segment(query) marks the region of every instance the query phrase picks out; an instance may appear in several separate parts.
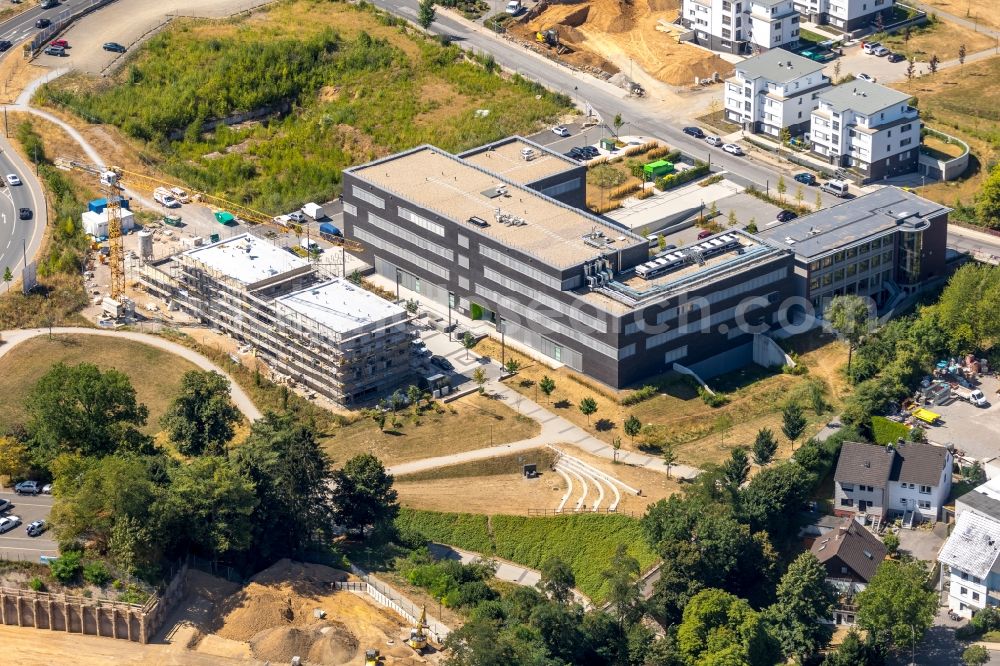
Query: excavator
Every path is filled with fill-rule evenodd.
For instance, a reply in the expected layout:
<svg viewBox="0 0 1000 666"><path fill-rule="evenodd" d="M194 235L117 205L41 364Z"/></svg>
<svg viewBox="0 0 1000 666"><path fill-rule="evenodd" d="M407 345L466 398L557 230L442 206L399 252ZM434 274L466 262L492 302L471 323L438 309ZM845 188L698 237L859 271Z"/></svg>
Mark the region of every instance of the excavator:
<svg viewBox="0 0 1000 666"><path fill-rule="evenodd" d="M428 643L427 636L428 625L426 619L426 607L423 607L421 615L417 627L410 630L410 638L406 641L409 646L419 653L427 648Z"/></svg>
<svg viewBox="0 0 1000 666"><path fill-rule="evenodd" d="M365 666L384 666L385 662L384 658L377 649L367 649L365 653Z"/></svg>
<svg viewBox="0 0 1000 666"><path fill-rule="evenodd" d="M535 38L537 43L544 44L554 50L561 55L571 50L561 43L558 30L554 28L550 28L543 31L536 32Z"/></svg>

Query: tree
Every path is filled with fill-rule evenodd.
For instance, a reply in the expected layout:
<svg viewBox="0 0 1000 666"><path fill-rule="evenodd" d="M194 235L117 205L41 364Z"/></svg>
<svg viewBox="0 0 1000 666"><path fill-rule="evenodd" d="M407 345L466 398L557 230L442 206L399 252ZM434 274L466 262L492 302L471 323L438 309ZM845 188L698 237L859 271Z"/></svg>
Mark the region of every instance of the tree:
<svg viewBox="0 0 1000 666"><path fill-rule="evenodd" d="M181 454L191 456L204 454L219 455L224 454L226 445L234 436L234 426L242 417L230 398L230 383L228 379L216 372L191 370L182 375L180 390L161 419L161 424Z"/></svg>
<svg viewBox="0 0 1000 666"><path fill-rule="evenodd" d="M905 68L905 73L908 81L912 81L915 73L915 59L911 56L908 60L906 70Z"/></svg>
<svg viewBox="0 0 1000 666"><path fill-rule="evenodd" d="M738 500L740 516L750 525L752 530L765 530L778 545L794 536L799 527L788 516L795 516L808 499L817 477L795 462L785 462L761 470L740 492Z"/></svg>
<svg viewBox="0 0 1000 666"><path fill-rule="evenodd" d="M377 406L372 412L372 418L377 424L381 433L384 429L387 419L387 414L385 410L381 406Z"/></svg>
<svg viewBox="0 0 1000 666"><path fill-rule="evenodd" d="M639 620L642 614L641 606L642 600L637 581L641 571L638 561L628 554L627 545L623 543L619 543L608 568L602 574L607 590L607 599L611 612L616 619L620 627L627 628Z"/></svg>
<svg viewBox="0 0 1000 666"><path fill-rule="evenodd" d="M730 227L735 227L737 223L737 218L735 210L731 209L728 214L727 220Z"/></svg>
<svg viewBox="0 0 1000 666"><path fill-rule="evenodd" d="M613 119L614 134L617 140L620 130L624 126L624 122L621 113L616 113Z"/></svg>
<svg viewBox="0 0 1000 666"><path fill-rule="evenodd" d="M877 666L884 664L884 660L873 660L872 650L861 638L857 631L852 628L835 651L828 653L824 661L822 662L823 666Z"/></svg>
<svg viewBox="0 0 1000 666"><path fill-rule="evenodd" d="M547 398L550 398L556 387L556 383L553 379L546 375L540 380L538 385L539 387Z"/></svg>
<svg viewBox="0 0 1000 666"><path fill-rule="evenodd" d="M782 202L784 202L785 197L784 196L787 190L787 186L783 175L780 175L778 179L776 189Z"/></svg>
<svg viewBox="0 0 1000 666"><path fill-rule="evenodd" d="M771 462L777 450L778 445L771 430L767 428L761 428L757 434L752 449L752 454L754 463L760 466L765 466Z"/></svg>
<svg viewBox="0 0 1000 666"><path fill-rule="evenodd" d="M840 79L841 71L841 63L839 59L834 63L833 78L833 83L835 84L839 83Z"/></svg>
<svg viewBox="0 0 1000 666"><path fill-rule="evenodd" d="M657 238L657 243L659 251L665 251L667 243L666 238L663 234L659 234Z"/></svg>
<svg viewBox="0 0 1000 666"><path fill-rule="evenodd" d="M894 557L897 553L900 543L899 537L893 532L887 532L883 538L883 542L890 557Z"/></svg>
<svg viewBox="0 0 1000 666"><path fill-rule="evenodd" d="M929 67L932 77L936 72L940 63L939 57L935 54L933 54L929 62Z"/></svg>
<svg viewBox="0 0 1000 666"><path fill-rule="evenodd" d="M476 340L470 332L465 332L461 340L461 342L466 351L466 361L469 357L469 351L476 346Z"/></svg>
<svg viewBox="0 0 1000 666"><path fill-rule="evenodd" d="M750 468L750 462L745 448L737 447L731 451L731 456L723 465L724 474L728 482L734 487L738 488L745 482L749 474Z"/></svg>
<svg viewBox="0 0 1000 666"><path fill-rule="evenodd" d="M790 129L786 126L781 128L779 135L780 144L786 146L790 144L791 138Z"/></svg>
<svg viewBox="0 0 1000 666"><path fill-rule="evenodd" d="M798 404L793 402L788 404L782 411L782 432L788 439L794 442L802 433L806 427L807 423Z"/></svg>
<svg viewBox="0 0 1000 666"><path fill-rule="evenodd" d="M623 423L623 429L625 434L630 437L633 445L635 437L642 430L642 422L632 413Z"/></svg>
<svg viewBox="0 0 1000 666"><path fill-rule="evenodd" d="M300 555L319 545L329 543L340 506L333 502L333 489L337 484L329 459L317 441L313 430L295 420L294 416L269 413L253 423L247 442L234 450L235 466L254 486L259 503L252 523L253 549L250 553L251 559L259 563Z"/></svg>
<svg viewBox="0 0 1000 666"><path fill-rule="evenodd" d="M875 18L875 30L877 34L883 31L885 26L884 21L883 12L877 12Z"/></svg>
<svg viewBox="0 0 1000 666"><path fill-rule="evenodd" d="M972 465L961 469L963 478L974 486L980 485L986 481L986 477L985 472L980 462L978 461L973 461Z"/></svg>
<svg viewBox="0 0 1000 666"><path fill-rule="evenodd" d="M519 370L521 366L519 360L518 362L515 358L511 358L506 361L505 367L506 371L510 374L516 374Z"/></svg>
<svg viewBox="0 0 1000 666"><path fill-rule="evenodd" d="M833 629L829 622L835 598L833 591L826 582L827 573L825 568L811 552L804 552L795 559L781 579L776 592L777 600L766 612L785 657L794 657L801 663L805 663L827 645L832 637Z"/></svg>
<svg viewBox="0 0 1000 666"><path fill-rule="evenodd" d="M409 401L415 418L419 413L419 403L424 393L415 385L409 385L407 389L407 400Z"/></svg>
<svg viewBox="0 0 1000 666"><path fill-rule="evenodd" d="M576 583L573 571L569 564L556 556L551 556L542 563L540 570L540 579L536 586L552 600L562 604L568 603L573 600L573 588Z"/></svg>
<svg viewBox="0 0 1000 666"><path fill-rule="evenodd" d="M817 191L814 203L815 210L817 211L821 209L823 205L822 197L820 191Z"/></svg>
<svg viewBox="0 0 1000 666"><path fill-rule="evenodd" d="M6 284L6 288L9 293L10 282L13 280L13 275L10 267L6 267L3 274L3 280Z"/></svg>
<svg viewBox="0 0 1000 666"><path fill-rule="evenodd" d="M960 66L964 66L965 58L967 53L965 44L964 43L959 46L958 55L958 59L960 63Z"/></svg>
<svg viewBox="0 0 1000 666"><path fill-rule="evenodd" d="M334 515L338 524L355 533L361 533L364 528L371 526L378 528L391 523L398 513L397 493L393 488L393 476L387 473L381 461L372 454L360 454L348 460L342 469L333 473L332 478L334 487L331 499L335 508Z"/></svg>
<svg viewBox="0 0 1000 666"><path fill-rule="evenodd" d="M107 455L117 451L148 452L152 450L151 440L138 429L146 423L148 411L145 405L137 402L135 391L126 375L112 368L103 372L95 365L86 363L70 366L60 363L53 366L43 375L29 393L27 398L28 426L32 456L37 465L46 466L61 451L75 451L87 456Z"/></svg>
<svg viewBox="0 0 1000 666"><path fill-rule="evenodd" d="M990 654L986 647L976 644L968 646L963 652L962 657L963 663L967 666L983 666L990 662Z"/></svg>
<svg viewBox="0 0 1000 666"><path fill-rule="evenodd" d="M910 38L912 33L912 28L910 25L906 25L908 26L905 26L903 35L904 43L909 41Z"/></svg>
<svg viewBox="0 0 1000 666"><path fill-rule="evenodd" d="M670 467L677 461L677 455L673 443L667 443L663 445L661 453L661 459L663 460L666 470L667 477L670 478Z"/></svg>
<svg viewBox="0 0 1000 666"><path fill-rule="evenodd" d="M858 625L872 634L876 642L888 645L895 644L911 647L920 641L933 622L938 603L937 594L928 584L928 575L924 563L919 561L905 562L894 560L883 560L867 587L857 595L858 612L857 617Z"/></svg>
<svg viewBox="0 0 1000 666"><path fill-rule="evenodd" d="M863 338L871 330L872 316L868 301L860 296L849 294L834 296L825 310L825 317L835 331L846 340L849 346L848 374L850 374L854 351Z"/></svg>
<svg viewBox="0 0 1000 666"><path fill-rule="evenodd" d="M981 186L976 202L976 214L980 222L988 228L995 228L1000 227L1000 164L996 164Z"/></svg>
<svg viewBox="0 0 1000 666"><path fill-rule="evenodd" d="M477 385L481 394L484 390L484 386L487 380L486 371L481 367L476 367L472 374L473 380Z"/></svg>
<svg viewBox="0 0 1000 666"><path fill-rule="evenodd" d="M751 217L745 229L747 231L750 233L758 233L758 228L755 219L755 217Z"/></svg>
<svg viewBox="0 0 1000 666"><path fill-rule="evenodd" d="M800 208L802 208L805 194L801 184L797 186L795 194L796 205Z"/></svg>
<svg viewBox="0 0 1000 666"><path fill-rule="evenodd" d="M11 436L0 436L0 476L5 476L10 481L28 472L30 468L30 460L27 445ZM0 481L0 486L4 485Z"/></svg>
<svg viewBox="0 0 1000 666"><path fill-rule="evenodd" d="M590 417L599 410L595 399L589 396L583 398L579 404L579 408L580 412L587 416L588 426L590 423Z"/></svg>
<svg viewBox="0 0 1000 666"><path fill-rule="evenodd" d="M768 633L763 617L753 610L745 600L718 589L706 589L695 595L684 609L683 620L677 631L677 644L688 664L699 664L724 666L740 664L750 666L773 666L778 659L778 650L774 640Z"/></svg>
<svg viewBox="0 0 1000 666"><path fill-rule="evenodd" d="M429 29L430 25L434 22L436 17L435 4L434 0L420 0L418 7L417 23L425 30Z"/></svg>

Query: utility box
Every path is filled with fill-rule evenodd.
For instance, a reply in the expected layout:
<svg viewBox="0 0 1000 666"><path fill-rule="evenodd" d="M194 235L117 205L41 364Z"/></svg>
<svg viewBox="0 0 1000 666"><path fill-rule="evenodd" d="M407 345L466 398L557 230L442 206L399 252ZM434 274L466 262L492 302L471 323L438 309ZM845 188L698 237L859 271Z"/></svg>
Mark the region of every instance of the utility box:
<svg viewBox="0 0 1000 666"><path fill-rule="evenodd" d="M617 148L615 140L611 138L602 138L600 141L600 148L605 149L603 150L613 151Z"/></svg>
<svg viewBox="0 0 1000 666"><path fill-rule="evenodd" d="M667 174L673 173L675 170L674 164L665 160L658 160L645 165L643 166L643 173L646 181L650 181Z"/></svg>

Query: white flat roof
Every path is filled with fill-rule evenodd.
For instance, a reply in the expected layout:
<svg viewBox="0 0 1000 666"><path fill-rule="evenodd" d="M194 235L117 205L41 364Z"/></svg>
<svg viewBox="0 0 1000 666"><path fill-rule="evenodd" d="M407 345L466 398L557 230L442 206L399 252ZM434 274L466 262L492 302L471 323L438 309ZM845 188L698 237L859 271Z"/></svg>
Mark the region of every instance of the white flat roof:
<svg viewBox="0 0 1000 666"><path fill-rule="evenodd" d="M287 309L311 320L335 332L344 334L364 326L405 315L404 309L342 278L335 278L327 282L280 297L275 302L279 309Z"/></svg>
<svg viewBox="0 0 1000 666"><path fill-rule="evenodd" d="M253 284L292 270L308 266L308 262L282 248L248 233L244 233L211 245L192 249L186 255L213 270L245 284Z"/></svg>

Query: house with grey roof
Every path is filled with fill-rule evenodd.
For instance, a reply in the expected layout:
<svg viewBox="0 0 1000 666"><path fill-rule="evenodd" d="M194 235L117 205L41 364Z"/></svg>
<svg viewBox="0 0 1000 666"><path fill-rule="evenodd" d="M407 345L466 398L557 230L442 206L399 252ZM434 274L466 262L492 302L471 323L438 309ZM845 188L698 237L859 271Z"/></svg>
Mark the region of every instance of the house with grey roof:
<svg viewBox="0 0 1000 666"><path fill-rule="evenodd" d="M836 295L855 294L872 299L881 312L891 308L895 302L946 276L946 249L949 208L896 187L886 187L782 224L770 224L756 234L772 246L791 250L795 256L795 293L812 305L813 312L821 314L826 302Z"/></svg>
<svg viewBox="0 0 1000 666"><path fill-rule="evenodd" d="M880 521L902 517L904 526L909 527L924 519L936 521L951 489L953 455L946 448L929 444L909 442L885 447L863 443L845 442L842 448L835 473L835 514L843 516L860 516Z"/></svg>
<svg viewBox="0 0 1000 666"><path fill-rule="evenodd" d="M835 166L853 169L863 184L894 176L915 172L918 164L921 124L917 109L909 105L910 95L868 81L854 80L831 88L819 95L817 108L812 112L810 134L812 151Z"/></svg>
<svg viewBox="0 0 1000 666"><path fill-rule="evenodd" d="M811 551L825 568L827 572L826 582L838 593L839 601L833 612L833 624L854 625L856 610L853 603L854 596L866 587L887 554L887 549L879 538L852 517L847 517L835 529L815 540L811 547Z"/></svg>
<svg viewBox="0 0 1000 666"><path fill-rule="evenodd" d="M785 127L792 137L808 132L812 111L817 107L819 94L832 86L830 80L823 72L824 65L782 49L773 49L737 64L733 76L725 81L725 111L727 120L740 124L748 131L765 133L777 138Z"/></svg>
<svg viewBox="0 0 1000 666"><path fill-rule="evenodd" d="M939 553L938 559L947 575L946 583L948 587L949 609L969 619L975 611L989 605L1000 606L1000 522L971 511L958 514L955 527Z"/></svg>
<svg viewBox="0 0 1000 666"><path fill-rule="evenodd" d="M793 4L793 0L682 0L681 23L691 30L689 40L712 50L742 55L750 55L781 47L794 48L799 42L799 14Z"/></svg>

